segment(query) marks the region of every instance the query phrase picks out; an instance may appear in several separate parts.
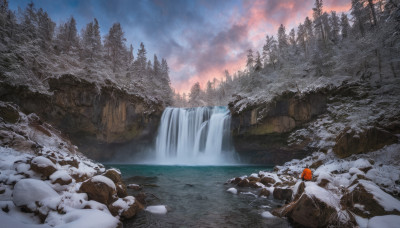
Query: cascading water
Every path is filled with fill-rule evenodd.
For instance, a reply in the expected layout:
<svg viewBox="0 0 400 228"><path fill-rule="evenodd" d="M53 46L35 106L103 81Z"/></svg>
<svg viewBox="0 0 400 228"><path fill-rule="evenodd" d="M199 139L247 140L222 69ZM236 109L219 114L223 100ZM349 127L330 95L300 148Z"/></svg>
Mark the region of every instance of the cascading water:
<svg viewBox="0 0 400 228"><path fill-rule="evenodd" d="M227 107L218 106L220 107L177 108L168 108L163 112L156 142L156 162L160 164L173 164L196 165L211 165L232 164L236 163L235 154L231 141L230 128L230 113Z"/></svg>

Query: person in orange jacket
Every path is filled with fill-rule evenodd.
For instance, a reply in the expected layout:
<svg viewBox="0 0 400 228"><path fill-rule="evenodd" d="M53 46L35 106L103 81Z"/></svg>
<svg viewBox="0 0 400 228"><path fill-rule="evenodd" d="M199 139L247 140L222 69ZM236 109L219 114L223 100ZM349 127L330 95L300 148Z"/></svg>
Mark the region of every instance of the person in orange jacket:
<svg viewBox="0 0 400 228"><path fill-rule="evenodd" d="M308 165L303 171L301 175L302 180L311 181L312 179L312 172L309 168Z"/></svg>

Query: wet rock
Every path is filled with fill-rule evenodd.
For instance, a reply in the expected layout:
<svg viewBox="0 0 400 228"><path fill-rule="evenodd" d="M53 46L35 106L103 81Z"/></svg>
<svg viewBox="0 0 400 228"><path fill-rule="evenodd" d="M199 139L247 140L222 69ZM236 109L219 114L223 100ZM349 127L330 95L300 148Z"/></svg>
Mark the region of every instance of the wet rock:
<svg viewBox="0 0 400 228"><path fill-rule="evenodd" d="M273 196L275 199L289 201L289 202L291 201L293 192L292 189L286 188L282 188L276 187L273 192Z"/></svg>
<svg viewBox="0 0 400 228"><path fill-rule="evenodd" d="M147 196L146 193L142 193L142 192L138 194L135 196L135 199L143 205L146 205L147 204L146 201Z"/></svg>
<svg viewBox="0 0 400 228"><path fill-rule="evenodd" d="M242 179L238 177L234 178L233 181L232 179L230 183L234 184L238 184Z"/></svg>
<svg viewBox="0 0 400 228"><path fill-rule="evenodd" d="M125 184L123 182L119 182L115 184L116 186L117 192L117 196L121 198L128 196L127 192L127 188Z"/></svg>
<svg viewBox="0 0 400 228"><path fill-rule="evenodd" d="M260 178L252 176L251 176L247 178L250 182L255 181L255 182L259 182L260 180Z"/></svg>
<svg viewBox="0 0 400 228"><path fill-rule="evenodd" d="M261 187L257 181L249 181L248 186L252 188L261 188Z"/></svg>
<svg viewBox="0 0 400 228"><path fill-rule="evenodd" d="M397 142L398 138L394 135L387 131L376 127L371 127L359 133L349 128L344 129L344 130L336 139L336 143L333 149L334 152L338 157L343 158L347 157L353 154L365 153L370 151L374 151L380 149L386 145L389 145Z"/></svg>
<svg viewBox="0 0 400 228"><path fill-rule="evenodd" d="M91 179L87 180L88 181L83 182L79 190L81 192L87 193L89 200L94 200L96 201L107 205L114 201L114 195L116 195L118 191L107 184L103 182L95 181L94 182L92 177Z"/></svg>
<svg viewBox="0 0 400 228"><path fill-rule="evenodd" d="M276 182L273 178L269 177L265 177L261 178L260 182L265 185L268 186L269 186L275 183Z"/></svg>
<svg viewBox="0 0 400 228"><path fill-rule="evenodd" d="M136 200L135 199L135 198L131 196L126 196L128 197L121 198L109 205L108 207L112 215L115 216L119 215L121 218L125 219L129 219L135 216L137 212L143 209L144 208L142 204Z"/></svg>
<svg viewBox="0 0 400 228"><path fill-rule="evenodd" d="M122 198L127 196L127 188L125 184L124 184L122 180L121 175L117 170L113 169L109 169L103 174L102 175L107 177L113 181L116 186L117 192L118 197Z"/></svg>
<svg viewBox="0 0 400 228"><path fill-rule="evenodd" d="M249 180L245 179L241 180L237 185L237 186L242 187L248 187L249 185Z"/></svg>
<svg viewBox="0 0 400 228"><path fill-rule="evenodd" d="M115 183L122 182L121 174L116 170L114 169L110 169L108 170L102 175L108 177L110 179Z"/></svg>
<svg viewBox="0 0 400 228"><path fill-rule="evenodd" d="M259 194L259 196L263 196L268 197L270 195L270 191L264 188L262 188Z"/></svg>
<svg viewBox="0 0 400 228"><path fill-rule="evenodd" d="M132 190L138 191L142 190L142 187L140 185L134 184L130 184L126 187L129 189L134 189Z"/></svg>

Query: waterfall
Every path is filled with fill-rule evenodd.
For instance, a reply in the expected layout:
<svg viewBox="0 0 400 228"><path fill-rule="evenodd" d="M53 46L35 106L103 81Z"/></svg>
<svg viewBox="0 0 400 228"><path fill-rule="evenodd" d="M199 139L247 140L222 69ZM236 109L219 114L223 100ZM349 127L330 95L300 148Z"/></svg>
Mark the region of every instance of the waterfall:
<svg viewBox="0 0 400 228"><path fill-rule="evenodd" d="M226 107L219 106L216 107L180 108L166 108L163 113L156 141L156 162L160 164L174 164L197 165L210 165L231 164L235 163L235 153L231 142L230 127L230 123L231 119L229 109Z"/></svg>

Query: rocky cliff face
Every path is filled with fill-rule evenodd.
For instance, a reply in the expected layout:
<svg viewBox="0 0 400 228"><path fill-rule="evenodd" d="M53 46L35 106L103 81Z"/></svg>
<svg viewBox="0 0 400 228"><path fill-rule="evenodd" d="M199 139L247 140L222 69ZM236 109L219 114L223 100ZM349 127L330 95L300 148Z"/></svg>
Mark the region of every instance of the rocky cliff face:
<svg viewBox="0 0 400 228"><path fill-rule="evenodd" d="M113 156L116 148L123 146L133 141L137 142L136 144L151 142L156 131L163 108L161 102L145 100L141 97L130 94L111 83L101 86L95 84L78 78L72 75L64 75L59 78L55 78L49 79L49 93L45 94L32 91L28 88L23 86L14 86L7 84L0 84L0 95L4 101L11 101L17 103L23 111L29 113L34 112L69 136L74 144L78 145L84 153L93 158L101 160L105 160Z"/></svg>
<svg viewBox="0 0 400 228"><path fill-rule="evenodd" d="M230 104L232 116L232 129L234 140L236 150L251 163L268 163L272 164L281 163L291 159L304 157L308 153L304 148L307 144L306 140L302 145L287 146L287 141L288 133L310 121L322 113L326 112L327 106L327 94L323 91L317 91L299 95L292 92L287 92L282 94L266 104L262 104L249 107L245 111L238 112L232 109L234 105Z"/></svg>

